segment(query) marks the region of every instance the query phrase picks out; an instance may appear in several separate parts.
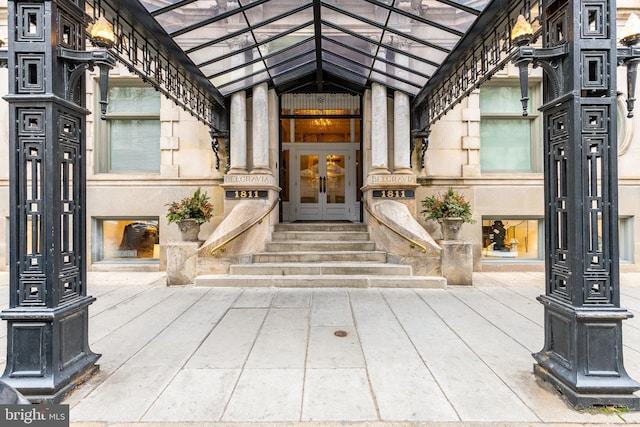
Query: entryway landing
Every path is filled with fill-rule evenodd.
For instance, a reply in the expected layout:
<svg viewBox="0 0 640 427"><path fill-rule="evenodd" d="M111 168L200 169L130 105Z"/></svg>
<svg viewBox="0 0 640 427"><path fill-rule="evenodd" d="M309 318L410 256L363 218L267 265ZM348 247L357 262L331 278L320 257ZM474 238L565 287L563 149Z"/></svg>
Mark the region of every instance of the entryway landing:
<svg viewBox="0 0 640 427"><path fill-rule="evenodd" d="M317 222L299 222L276 224L270 242L266 243L265 251L251 255L248 263L231 265L228 274L206 275L197 276L195 280L196 286L289 287L349 287L358 288L381 287L445 288L447 279L437 276L415 276L411 266L390 262L390 257L386 252L377 250L375 242L371 240L366 224L343 221Z"/></svg>

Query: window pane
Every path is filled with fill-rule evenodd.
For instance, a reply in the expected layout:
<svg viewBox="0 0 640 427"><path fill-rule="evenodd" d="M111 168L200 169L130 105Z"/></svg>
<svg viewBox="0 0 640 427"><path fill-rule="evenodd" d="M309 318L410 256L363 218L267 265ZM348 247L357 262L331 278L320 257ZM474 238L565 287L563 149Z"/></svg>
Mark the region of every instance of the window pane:
<svg viewBox="0 0 640 427"><path fill-rule="evenodd" d="M522 114L522 108L520 88L518 87L512 86L500 87L484 86L481 88L480 105L482 114ZM528 110L532 112L531 100L529 100Z"/></svg>
<svg viewBox="0 0 640 427"><path fill-rule="evenodd" d="M481 167L482 171L522 171L524 172L532 170L531 156L531 138L530 121L525 119L481 119Z"/></svg>
<svg viewBox="0 0 640 427"><path fill-rule="evenodd" d="M112 87L109 91L109 97L108 112L121 114L125 113L144 114L159 114L160 108L160 98L159 94L154 88L146 87Z"/></svg>
<svg viewBox="0 0 640 427"><path fill-rule="evenodd" d="M102 242L99 242L99 249L101 253L98 260L120 260L143 259L159 259L159 237L158 220L132 219L115 219L113 220L98 220L98 228L101 228Z"/></svg>
<svg viewBox="0 0 640 427"><path fill-rule="evenodd" d="M520 218L516 219L492 218L483 218L482 223L483 246L482 255L483 259L509 260L510 259L542 259L543 251L541 225L543 220L537 219Z"/></svg>
<svg viewBox="0 0 640 427"><path fill-rule="evenodd" d="M160 124L159 120L109 120L109 127L110 149L110 171L154 171L156 172L160 170Z"/></svg>

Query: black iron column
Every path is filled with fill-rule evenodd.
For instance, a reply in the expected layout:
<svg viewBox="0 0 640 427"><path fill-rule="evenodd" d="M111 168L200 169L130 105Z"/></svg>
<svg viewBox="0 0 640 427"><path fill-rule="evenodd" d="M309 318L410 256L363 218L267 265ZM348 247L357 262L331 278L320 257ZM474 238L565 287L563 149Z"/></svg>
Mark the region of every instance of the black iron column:
<svg viewBox="0 0 640 427"><path fill-rule="evenodd" d="M545 309L545 342L543 350L535 354L535 374L550 382L576 407L582 408L597 405L618 405L638 409L640 401L633 393L640 385L629 377L624 369L621 325L632 313L620 308L617 187L616 76L616 0L546 0L542 6L543 48L553 48L562 53L553 60L540 63L545 69L544 85L545 161L546 295L538 297Z"/></svg>
<svg viewBox="0 0 640 427"><path fill-rule="evenodd" d="M86 295L85 190L85 117L88 112L84 107L85 91L83 79L77 75L87 67L80 68L61 57L60 48L83 52L85 45L86 17L82 0L24 1L9 1L9 94L6 98L10 105L10 202L11 206L10 273L10 307L0 315L8 324L7 364L2 380L19 390L33 402L58 402L67 390L95 371L98 355L91 352L88 345L88 307L95 299Z"/></svg>

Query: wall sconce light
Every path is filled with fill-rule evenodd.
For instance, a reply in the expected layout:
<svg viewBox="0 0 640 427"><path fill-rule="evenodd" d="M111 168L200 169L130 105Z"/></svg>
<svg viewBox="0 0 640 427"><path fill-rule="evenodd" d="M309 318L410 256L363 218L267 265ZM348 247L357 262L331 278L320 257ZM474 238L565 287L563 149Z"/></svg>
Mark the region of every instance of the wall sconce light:
<svg viewBox="0 0 640 427"><path fill-rule="evenodd" d="M220 170L220 159L219 155L220 149L220 140L225 140L225 148L228 154L229 147L228 143L229 139L229 131L221 131L211 128L210 130L211 142L211 146L213 151L216 158L216 170ZM227 171L229 166L227 161Z"/></svg>
<svg viewBox="0 0 640 427"><path fill-rule="evenodd" d="M638 45L640 42L640 18L632 12L621 32L621 36L620 43L627 47L619 48L617 52L618 65L625 65L627 68L627 117L632 119L634 107L638 64L640 63L640 48Z"/></svg>
<svg viewBox="0 0 640 427"><path fill-rule="evenodd" d="M90 51L78 51L62 47L58 47L58 56L68 61L68 63L65 67L65 91L67 100L79 103L83 101L75 99L75 90L77 87L79 79L87 69L92 70L94 66L98 66L100 70L99 84L100 88L100 97L101 119L105 121L108 102L108 78L109 70L115 65L116 60L109 50L112 48L115 42L115 36L112 25L103 17L101 17L89 28L90 36L90 41L98 48Z"/></svg>
<svg viewBox="0 0 640 427"><path fill-rule="evenodd" d="M521 14L512 29L511 36L511 40L518 48L512 62L519 68L519 72L521 95L521 99L523 110L522 116L528 116L528 67L531 63L534 67L540 66L547 72L553 93L555 98L562 92L563 76L562 67L556 66L559 59L568 53L568 46L566 43L550 48L535 48L530 46L534 36L534 32L531 25Z"/></svg>

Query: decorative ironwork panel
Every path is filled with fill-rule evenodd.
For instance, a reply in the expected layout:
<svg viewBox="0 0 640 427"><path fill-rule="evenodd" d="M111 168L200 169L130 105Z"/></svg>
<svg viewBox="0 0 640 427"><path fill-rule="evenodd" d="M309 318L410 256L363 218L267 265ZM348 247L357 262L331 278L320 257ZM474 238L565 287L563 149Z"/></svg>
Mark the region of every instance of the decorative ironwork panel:
<svg viewBox="0 0 640 427"><path fill-rule="evenodd" d="M541 4L541 0L525 0L523 1L510 1L503 11L489 26L490 30L485 33L476 36L470 47L456 58L458 65L450 67L446 75L433 77L416 97L412 108L422 108L423 102L427 105L428 113L423 116L428 118L429 122L419 122L414 125L415 130L423 131L436 122L455 106L507 64L516 52L517 47L510 39L511 30L518 15L522 14L532 22L539 19Z"/></svg>
<svg viewBox="0 0 640 427"><path fill-rule="evenodd" d="M19 247L21 273L35 273L44 274L44 258L43 243L44 231L42 206L44 189L47 184L44 172L44 138L27 137L19 139L20 151L22 159L19 174L19 181L25 190L24 202L20 207L19 218L23 218L20 224Z"/></svg>
<svg viewBox="0 0 640 427"><path fill-rule="evenodd" d="M130 71L140 76L142 80L150 84L191 114L217 131L224 130L225 121L220 118L224 108L224 101L218 93L211 93L216 89L204 89L211 84L199 82L194 76L200 73L196 69L189 71L155 46L162 46L161 42L150 43L150 39L156 36L132 17L125 16L126 9L114 9L109 1L97 0L91 0L87 2L87 11L94 20L101 16L105 17L109 22L113 23L117 41L114 50L120 62L128 66Z"/></svg>
<svg viewBox="0 0 640 427"><path fill-rule="evenodd" d="M585 149L586 161L584 175L585 203L586 201L585 212L586 267L590 270L596 269L601 270L605 269L602 239L608 237L603 235L603 191L602 187L606 182L606 178L603 174L603 145L605 141L601 138L587 137L583 139L583 148Z"/></svg>
<svg viewBox="0 0 640 427"><path fill-rule="evenodd" d="M609 75L604 71L610 69L608 61L608 52L586 51L581 52L581 63L583 67L581 74L582 78L582 90L599 91L607 91L609 84Z"/></svg>
<svg viewBox="0 0 640 427"><path fill-rule="evenodd" d="M606 13L605 2L601 1L582 1L582 22L588 25L581 25L582 38L607 38L609 35L607 31L607 24L608 14Z"/></svg>
<svg viewBox="0 0 640 427"><path fill-rule="evenodd" d="M24 279L19 282L19 306L45 306L46 290L44 279Z"/></svg>
<svg viewBox="0 0 640 427"><path fill-rule="evenodd" d="M608 275L587 274L589 275L585 275L583 286L584 292L584 301L588 304L610 304L613 290L610 278Z"/></svg>
<svg viewBox="0 0 640 427"><path fill-rule="evenodd" d="M44 4L32 3L25 4L17 4L17 14L19 18L16 22L17 31L16 34L16 42L32 42L45 41Z"/></svg>

